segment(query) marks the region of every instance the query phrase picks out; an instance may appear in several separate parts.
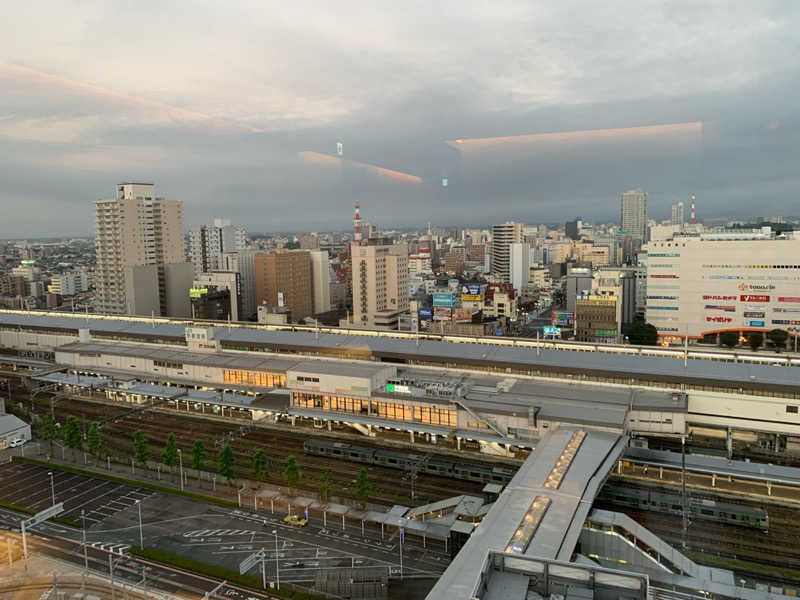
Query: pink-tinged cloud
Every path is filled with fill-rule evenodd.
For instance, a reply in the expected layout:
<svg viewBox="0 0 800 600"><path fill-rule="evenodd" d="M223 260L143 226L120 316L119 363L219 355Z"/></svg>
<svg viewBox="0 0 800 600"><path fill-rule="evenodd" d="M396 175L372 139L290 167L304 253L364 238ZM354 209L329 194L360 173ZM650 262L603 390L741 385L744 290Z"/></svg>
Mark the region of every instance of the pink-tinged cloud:
<svg viewBox="0 0 800 600"><path fill-rule="evenodd" d="M395 183L400 183L417 184L422 183L422 179L416 175L386 168L361 162L344 159L339 157L312 151L302 151L297 153L298 157L305 163L329 167L336 167L344 165L357 167L376 175L382 178L386 178Z"/></svg>
<svg viewBox="0 0 800 600"><path fill-rule="evenodd" d="M534 134L523 134L510 136L475 138L462 138L445 141L448 145L464 153L496 149L501 150L533 147L543 145L576 142L603 142L679 138L700 136L703 131L703 122L690 122L592 130L583 130Z"/></svg>

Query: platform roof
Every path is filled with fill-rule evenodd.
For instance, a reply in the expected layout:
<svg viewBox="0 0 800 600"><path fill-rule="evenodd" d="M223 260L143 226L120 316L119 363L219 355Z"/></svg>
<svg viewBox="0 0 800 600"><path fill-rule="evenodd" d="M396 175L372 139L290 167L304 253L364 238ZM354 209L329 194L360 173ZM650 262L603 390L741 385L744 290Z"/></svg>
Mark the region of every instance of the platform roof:
<svg viewBox="0 0 800 600"><path fill-rule="evenodd" d="M350 362L339 360L305 360L301 361L296 361L295 365L288 370L299 373L317 374L365 378L370 378L387 372L394 369L395 365L380 363L371 364L367 363Z"/></svg>

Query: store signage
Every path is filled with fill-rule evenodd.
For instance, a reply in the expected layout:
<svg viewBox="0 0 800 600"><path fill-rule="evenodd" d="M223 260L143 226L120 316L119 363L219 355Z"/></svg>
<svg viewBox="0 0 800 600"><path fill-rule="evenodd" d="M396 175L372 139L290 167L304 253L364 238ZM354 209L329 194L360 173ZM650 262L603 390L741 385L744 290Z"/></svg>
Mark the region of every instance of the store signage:
<svg viewBox="0 0 800 600"><path fill-rule="evenodd" d="M772 320L772 324L789 325L800 325L800 320Z"/></svg>
<svg viewBox="0 0 800 600"><path fill-rule="evenodd" d="M731 305L711 305L707 304L704 309L715 310L722 310L728 312L735 312L735 306Z"/></svg>
<svg viewBox="0 0 800 600"><path fill-rule="evenodd" d="M765 323L763 320L758 320L756 321L748 321L748 326L755 327L764 327Z"/></svg>
<svg viewBox="0 0 800 600"><path fill-rule="evenodd" d="M743 282L738 285L738 289L743 291L748 290L774 290L776 286L769 284L747 284Z"/></svg>
<svg viewBox="0 0 800 600"><path fill-rule="evenodd" d="M423 306L421 306L418 311L419 317L419 318L424 319L430 319L432 316L433 312L431 307Z"/></svg>
<svg viewBox="0 0 800 600"><path fill-rule="evenodd" d="M800 297L785 297L779 296L778 299L779 302L800 302Z"/></svg>
<svg viewBox="0 0 800 600"><path fill-rule="evenodd" d="M208 289L204 287L205 288L189 288L189 298L199 298L208 293Z"/></svg>
<svg viewBox="0 0 800 600"><path fill-rule="evenodd" d="M800 312L800 308L793 308L775 307L777 308L773 308L774 312L783 313L796 313Z"/></svg>
<svg viewBox="0 0 800 600"><path fill-rule="evenodd" d="M737 297L734 295L702 295L703 300L736 300Z"/></svg>
<svg viewBox="0 0 800 600"><path fill-rule="evenodd" d="M770 302L770 296L766 295L741 294L740 297L740 301L745 302Z"/></svg>
<svg viewBox="0 0 800 600"><path fill-rule="evenodd" d="M706 319L707 322L723 323L727 323L732 322L733 319L731 317L713 316L707 316Z"/></svg>
<svg viewBox="0 0 800 600"><path fill-rule="evenodd" d="M456 294L452 292L434 292L432 296L433 296L433 307L451 307L455 305L456 299Z"/></svg>
<svg viewBox="0 0 800 600"><path fill-rule="evenodd" d="M766 313L762 312L748 311L749 312L744 312L743 315L746 318L764 318Z"/></svg>

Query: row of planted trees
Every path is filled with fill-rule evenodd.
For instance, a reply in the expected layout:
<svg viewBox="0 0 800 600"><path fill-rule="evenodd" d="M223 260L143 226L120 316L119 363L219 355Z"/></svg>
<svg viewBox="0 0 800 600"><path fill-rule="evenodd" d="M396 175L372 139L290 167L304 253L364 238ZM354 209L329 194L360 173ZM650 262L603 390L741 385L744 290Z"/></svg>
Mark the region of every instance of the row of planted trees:
<svg viewBox="0 0 800 600"><path fill-rule="evenodd" d="M52 413L46 413L43 419L41 435L43 439L51 443L60 438L66 447L74 451L84 449L93 456L99 457L102 443L98 422L93 421L89 423L84 437L80 420L75 415L69 415L63 424L59 424ZM236 477L236 467L234 453L230 444L225 444L217 454L217 473L230 484ZM149 441L140 430L136 430L132 436L131 456L138 465L145 465L150 457ZM283 469L282 476L291 494L302 478L300 467L295 456L292 454L287 456ZM249 476L258 481L265 481L269 475L269 461L262 449L258 449L252 456ZM355 483L354 494L364 509L372 489L366 468L362 467L359 471ZM170 433L166 438L164 448L161 454L161 463L173 469L179 462L179 451L174 433ZM330 469L324 469L313 482L323 502L329 501L334 487L333 474ZM201 440L194 440L191 449L191 468L197 471L203 471L206 467L206 451Z"/></svg>

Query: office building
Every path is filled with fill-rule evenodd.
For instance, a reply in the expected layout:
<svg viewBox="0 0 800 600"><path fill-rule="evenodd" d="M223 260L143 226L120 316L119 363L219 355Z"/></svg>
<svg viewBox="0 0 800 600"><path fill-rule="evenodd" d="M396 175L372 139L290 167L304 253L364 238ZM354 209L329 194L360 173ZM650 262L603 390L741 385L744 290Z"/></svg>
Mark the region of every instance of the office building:
<svg viewBox="0 0 800 600"><path fill-rule="evenodd" d="M641 244L647 241L647 193L640 188L621 193L621 209L620 226L623 231Z"/></svg>
<svg viewBox="0 0 800 600"><path fill-rule="evenodd" d="M591 293L593 283L593 276L592 269L588 267L569 266L567 269L566 280L566 309L568 313L574 313L575 309L576 297Z"/></svg>
<svg viewBox="0 0 800 600"><path fill-rule="evenodd" d="M63 296L72 296L78 293L87 291L89 288L89 279L87 270L81 269L52 276L48 289L48 293L57 294Z"/></svg>
<svg viewBox="0 0 800 600"><path fill-rule="evenodd" d="M524 224L520 222L506 222L492 227L492 244L491 273L503 281L510 282L510 244L523 242L523 228Z"/></svg>
<svg viewBox="0 0 800 600"><path fill-rule="evenodd" d="M351 247L352 261L353 325L369 328L397 329L400 314L408 310L408 246L404 244L373 244L362 246L354 243Z"/></svg>
<svg viewBox="0 0 800 600"><path fill-rule="evenodd" d="M509 248L509 280L517 294L527 285L530 277L530 246L526 243L512 243Z"/></svg>
<svg viewBox="0 0 800 600"><path fill-rule="evenodd" d="M605 266L596 270L594 274L592 293L598 295L612 296L616 298L616 315L617 329L620 334L625 333L635 320L636 314L636 267L611 267Z"/></svg>
<svg viewBox="0 0 800 600"><path fill-rule="evenodd" d="M240 274L234 271L210 271L196 276L189 291L189 296L192 307L192 318L216 318L235 321L241 320L241 291ZM217 317L208 316L212 314L225 315Z"/></svg>
<svg viewBox="0 0 800 600"><path fill-rule="evenodd" d="M671 218L670 223L673 225L682 226L684 222L684 206L682 202L677 202L671 206Z"/></svg>
<svg viewBox="0 0 800 600"><path fill-rule="evenodd" d="M617 298L609 294L590 294L577 297L575 312L575 338L579 341L602 343L617 343L619 333L617 317L618 312L617 305Z"/></svg>
<svg viewBox="0 0 800 600"><path fill-rule="evenodd" d="M169 268L169 282L165 265L180 265L185 263L182 211L182 202L155 196L154 185L149 183L122 183L117 186L114 199L95 201L96 258L95 279L97 312L113 314L132 314L170 316L188 316L187 291L191 281L184 290L176 289L186 281L184 267ZM168 289L178 295L169 300ZM182 314L170 314L170 306Z"/></svg>
<svg viewBox="0 0 800 600"><path fill-rule="evenodd" d="M211 224L202 226L189 232L189 251L190 259L194 266L195 274L217 270L223 268L220 259L222 253L237 252L246 248L246 233L244 229L232 225L229 219L214 218Z"/></svg>
<svg viewBox="0 0 800 600"><path fill-rule="evenodd" d="M225 252L220 255L220 270L239 273L239 297L240 303L239 320L245 321L256 319L257 307L255 296L255 281L254 260L255 250L242 250L237 252Z"/></svg>
<svg viewBox="0 0 800 600"><path fill-rule="evenodd" d="M581 225L581 221L580 216L574 220L565 222L565 236L570 239L575 241L580 239Z"/></svg>
<svg viewBox="0 0 800 600"><path fill-rule="evenodd" d="M325 313L331 310L330 289L330 265L328 251L324 250L310 250L313 303L313 314L318 314Z"/></svg>
<svg viewBox="0 0 800 600"><path fill-rule="evenodd" d="M712 342L721 331L749 332L781 329L793 332L800 328L800 263L800 234L792 231L778 237L767 227L755 230L733 230L692 235L677 235L669 240L649 243L647 250L646 320L655 326L662 338L705 338Z"/></svg>
<svg viewBox="0 0 800 600"><path fill-rule="evenodd" d="M258 252L254 254L254 274L255 294L257 306L266 303L269 307L288 308L291 320L297 322L313 314L312 268L310 251L304 250L292 250L280 249L268 253Z"/></svg>
<svg viewBox="0 0 800 600"><path fill-rule="evenodd" d="M444 254L444 269L446 273L455 275L463 273L464 269L464 253L453 251L452 250Z"/></svg>

